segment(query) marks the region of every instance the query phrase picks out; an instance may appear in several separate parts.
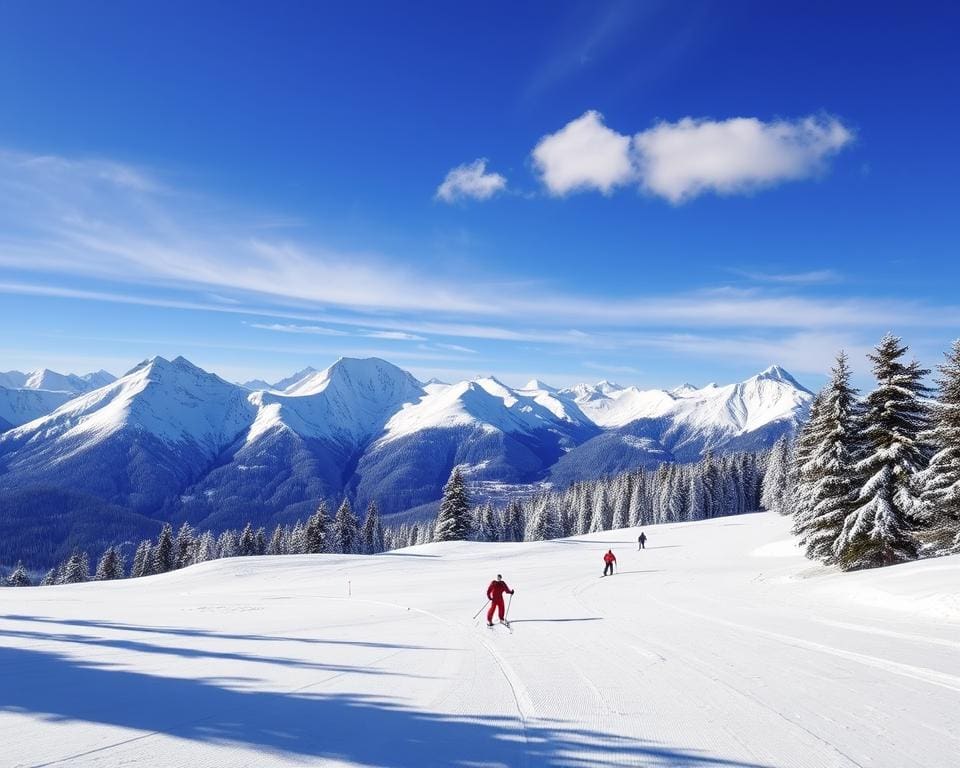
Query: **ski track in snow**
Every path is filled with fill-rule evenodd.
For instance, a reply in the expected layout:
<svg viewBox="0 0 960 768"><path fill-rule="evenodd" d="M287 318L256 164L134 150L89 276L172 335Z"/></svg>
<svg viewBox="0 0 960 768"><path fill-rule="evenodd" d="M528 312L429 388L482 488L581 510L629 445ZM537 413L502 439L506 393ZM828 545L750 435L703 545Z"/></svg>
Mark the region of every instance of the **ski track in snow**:
<svg viewBox="0 0 960 768"><path fill-rule="evenodd" d="M325 766L774 766L788 768L951 768L960 752L960 660L960 556L855 574L818 569L785 544L790 520L759 513L741 518L648 527L648 549L637 553L635 529L544 543L427 545L375 557L318 556L230 559L140 581L0 591L0 762L4 766ZM514 589L511 631L472 618L490 580L499 571ZM608 546L621 561L614 577L598 578Z"/></svg>

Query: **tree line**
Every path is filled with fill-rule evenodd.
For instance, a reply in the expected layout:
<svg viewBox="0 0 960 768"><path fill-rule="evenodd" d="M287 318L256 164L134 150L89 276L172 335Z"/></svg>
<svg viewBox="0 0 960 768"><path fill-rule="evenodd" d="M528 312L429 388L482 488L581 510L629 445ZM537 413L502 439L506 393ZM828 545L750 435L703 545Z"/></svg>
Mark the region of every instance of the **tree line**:
<svg viewBox="0 0 960 768"><path fill-rule="evenodd" d="M143 539L135 549L129 569L119 546L107 547L92 570L88 554L78 549L41 579L42 586L153 575L220 558L243 556L334 553L372 554L435 541L465 540L484 541L536 541L632 526L701 519L759 509L765 460L763 455L744 453L719 456L709 455L691 465L667 464L576 484L561 490L547 490L497 506L490 502L473 504L461 467L455 467L444 489L436 519L390 526L383 524L376 504L371 502L361 523L346 499L331 519L324 501L309 518L290 525L278 525L269 533L248 523L242 530L228 529L217 535L210 531L196 532L189 523L183 523L177 532L166 522L155 540ZM8 579L10 586L28 586L33 583L20 563Z"/></svg>
<svg viewBox="0 0 960 768"><path fill-rule="evenodd" d="M960 551L960 340L953 342L938 370L935 392L924 383L930 371L905 358L908 348L900 338L888 333L868 356L876 384L864 398L852 384L849 362L843 351L838 355L828 384L813 399L809 418L792 444L784 438L770 452L763 499L767 507L793 516L794 529L809 558L850 570L890 565L925 557Z"/></svg>

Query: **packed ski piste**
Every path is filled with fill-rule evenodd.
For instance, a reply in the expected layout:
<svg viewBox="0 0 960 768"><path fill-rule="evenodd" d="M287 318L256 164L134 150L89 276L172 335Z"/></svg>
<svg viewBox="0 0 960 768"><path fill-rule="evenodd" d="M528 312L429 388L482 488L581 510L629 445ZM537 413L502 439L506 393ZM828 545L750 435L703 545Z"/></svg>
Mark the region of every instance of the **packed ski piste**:
<svg viewBox="0 0 960 768"><path fill-rule="evenodd" d="M826 570L805 559L790 531L790 521L771 512L648 527L644 550L638 529L613 530L552 541L519 543L447 542L422 545L373 556L297 555L223 559L139 579L0 591L0 729L4 766L173 766L874 766L894 768L955 766L960 734L960 557L952 556L851 573ZM616 578L597 578L609 552L617 557Z"/></svg>

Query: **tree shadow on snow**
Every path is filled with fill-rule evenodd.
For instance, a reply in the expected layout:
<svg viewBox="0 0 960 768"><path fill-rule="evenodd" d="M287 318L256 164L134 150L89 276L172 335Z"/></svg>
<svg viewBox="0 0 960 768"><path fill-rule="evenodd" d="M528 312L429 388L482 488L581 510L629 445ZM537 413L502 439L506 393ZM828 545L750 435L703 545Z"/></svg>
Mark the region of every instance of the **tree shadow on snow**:
<svg viewBox="0 0 960 768"><path fill-rule="evenodd" d="M187 679L151 675L45 651L0 647L0 666L6 679L0 689L0 712L15 712L48 720L113 726L147 733L162 732L174 738L208 744L223 744L285 754L293 759L340 759L362 766L406 765L427 766L519 765L559 767L639 764L645 766L726 766L744 768L757 765L645 741L633 740L592 730L568 728L558 721L528 721L525 725L516 717L449 715L408 708L398 701L378 696L310 692L309 687L321 685L326 678L304 679L304 686L292 692L230 688L221 680L211 678ZM88 752L106 752L101 740L93 737ZM60 760L78 759L84 752L59 755Z"/></svg>
<svg viewBox="0 0 960 768"><path fill-rule="evenodd" d="M276 635L223 633L193 628L138 625L105 621L74 619L57 619L39 616L10 614L0 615L0 619L14 621L64 625L95 629L101 629L139 633L169 635L209 639L266 642L282 642L323 645L338 645L384 649L421 650L445 650L427 646L404 645L392 643L345 640L332 640L320 638Z"/></svg>

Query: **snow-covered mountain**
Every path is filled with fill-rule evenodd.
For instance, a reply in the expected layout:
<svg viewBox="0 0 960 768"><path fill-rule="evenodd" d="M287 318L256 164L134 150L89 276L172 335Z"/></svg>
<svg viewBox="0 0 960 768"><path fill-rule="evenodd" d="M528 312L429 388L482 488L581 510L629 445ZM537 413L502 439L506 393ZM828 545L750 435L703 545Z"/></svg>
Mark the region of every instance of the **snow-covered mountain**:
<svg viewBox="0 0 960 768"><path fill-rule="evenodd" d="M78 394L84 393L113 382L116 378L104 370L79 376L72 374L65 375L44 368L28 373L13 370L0 373L0 433L48 414Z"/></svg>
<svg viewBox="0 0 960 768"><path fill-rule="evenodd" d="M116 377L106 371L102 370L82 375L70 374L62 374L46 368L43 368L27 373L14 370L0 373L0 386L12 389L21 389L42 390L58 392L66 392L74 395L88 392L115 381Z"/></svg>
<svg viewBox="0 0 960 768"><path fill-rule="evenodd" d="M263 524L303 516L321 499L335 500L346 494L361 506L375 499L387 515L435 502L453 466L461 464L476 483L514 484L548 480L559 484L670 460L692 460L706 452L764 448L803 419L812 395L776 365L738 384L647 391L605 382L559 390L536 380L516 390L489 376L455 383L422 383L398 367L379 359L341 359L322 372L309 368L264 389L232 384L180 358L170 361L158 357L145 361L117 380L79 396L36 390L0 390L0 417L8 428L0 437L0 504L9 493L22 498L39 489L69 491L84 509L101 505L154 519L186 519L206 527L234 526L249 520ZM56 514L56 502L51 509L20 504L25 514Z"/></svg>

